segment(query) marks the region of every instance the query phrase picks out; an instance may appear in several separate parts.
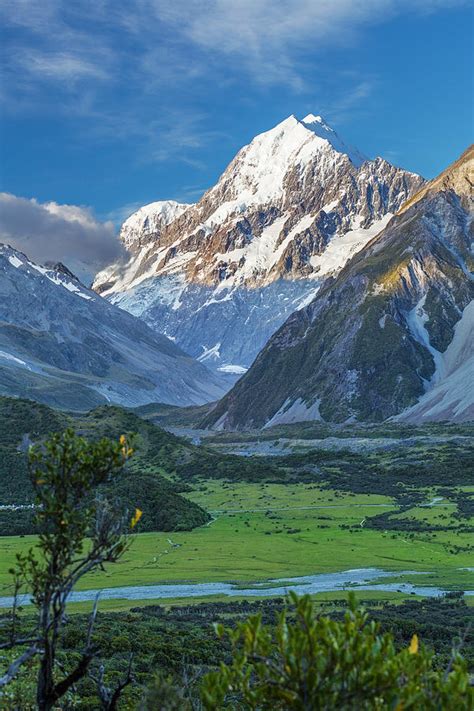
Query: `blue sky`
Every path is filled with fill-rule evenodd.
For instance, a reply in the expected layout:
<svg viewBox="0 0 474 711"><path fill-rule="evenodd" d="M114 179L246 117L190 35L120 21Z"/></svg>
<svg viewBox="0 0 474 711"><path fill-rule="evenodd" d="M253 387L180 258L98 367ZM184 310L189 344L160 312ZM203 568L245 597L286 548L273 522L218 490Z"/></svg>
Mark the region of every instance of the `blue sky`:
<svg viewBox="0 0 474 711"><path fill-rule="evenodd" d="M321 113L345 139L370 156L379 154L397 164L432 178L472 142L473 110L473 77L472 13L464 0L173 0L0 0L0 17L3 27L3 54L1 144L1 190L23 198L88 207L99 220L117 220L135 206L159 199L173 198L192 202L213 183L239 148L257 134L291 114Z"/></svg>

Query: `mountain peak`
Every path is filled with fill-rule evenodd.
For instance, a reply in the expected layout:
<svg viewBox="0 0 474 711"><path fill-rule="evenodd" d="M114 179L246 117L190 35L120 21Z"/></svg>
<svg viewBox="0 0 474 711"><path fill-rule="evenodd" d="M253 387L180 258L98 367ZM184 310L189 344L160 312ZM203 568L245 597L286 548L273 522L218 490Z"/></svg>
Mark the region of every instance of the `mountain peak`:
<svg viewBox="0 0 474 711"><path fill-rule="evenodd" d="M349 258L377 234L385 223L421 185L422 179L381 161L369 161L360 168L362 157L348 148L321 116L309 114L302 120L292 114L242 147L216 182L193 207L189 207L176 219L164 225L162 201L146 206L122 227L121 238L131 253L129 264L109 267L96 277L95 289L126 310L140 316L157 330L176 340L184 351L201 359L212 352L213 358L205 361L227 378L250 365L265 342L292 312L312 300L321 283L329 273L338 272Z"/></svg>
<svg viewBox="0 0 474 711"><path fill-rule="evenodd" d="M356 149L345 143L337 133L327 122L322 116L310 113L300 121L306 128L322 139L328 141L335 150L340 153L346 154L354 165L358 167L367 160L366 156Z"/></svg>
<svg viewBox="0 0 474 711"><path fill-rule="evenodd" d="M441 191L451 190L457 193L461 200L472 200L474 177L474 144L471 144L458 159L439 175L425 184L419 192L418 192L401 207L400 213L404 212L410 207L426 196Z"/></svg>
<svg viewBox="0 0 474 711"><path fill-rule="evenodd" d="M310 113L302 119L302 123L306 124L310 124L317 123L327 126L327 123L321 115L315 115L312 113Z"/></svg>
<svg viewBox="0 0 474 711"><path fill-rule="evenodd" d="M164 200L147 204L141 207L127 218L123 224L120 231L120 239L126 248L131 251L143 245L147 235L155 235L179 216L192 205L185 203L179 203L173 200Z"/></svg>
<svg viewBox="0 0 474 711"><path fill-rule="evenodd" d="M164 224L168 224L186 209L191 206L190 204L184 203L180 203L174 200L160 200L144 205L130 215L127 219L124 224L134 225L137 220L143 220L152 215L159 215L164 223Z"/></svg>
<svg viewBox="0 0 474 711"><path fill-rule="evenodd" d="M474 151L471 147L453 164L406 202L402 212L415 205L408 215L400 215L389 221L374 239L368 241L333 279L323 282L301 309L297 309L267 343L246 373L233 388L213 409L203 425L218 429L256 427L323 418L331 422L381 420L392 417L409 422L451 420L459 422L472 420L474 409L473 389L467 385L472 379L473 365L474 283L472 279L471 228L473 217ZM323 263L331 264L333 248L346 250L358 229L352 228L341 237L332 237L323 254ZM387 170L381 161L367 163L358 173L368 177L360 187L366 196L375 184L369 171ZM412 179L409 174L402 174L397 190ZM314 256L309 262L316 267L321 257Z"/></svg>
<svg viewBox="0 0 474 711"><path fill-rule="evenodd" d="M273 128L255 137L251 144L275 139L280 147L283 135L286 144L292 143L296 149L305 145L311 155L313 149L317 150L323 145L330 145L337 153L346 154L353 164L358 167L367 160L366 156L356 149L347 144L327 122L321 115L309 113L302 119L298 119L293 113ZM318 143L315 138L324 140L326 144Z"/></svg>

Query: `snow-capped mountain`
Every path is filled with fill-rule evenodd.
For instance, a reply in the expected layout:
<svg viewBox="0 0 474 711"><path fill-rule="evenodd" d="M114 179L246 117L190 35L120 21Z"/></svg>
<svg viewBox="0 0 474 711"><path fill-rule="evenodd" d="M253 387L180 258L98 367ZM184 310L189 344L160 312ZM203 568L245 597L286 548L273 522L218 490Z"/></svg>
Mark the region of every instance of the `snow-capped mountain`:
<svg viewBox="0 0 474 711"><path fill-rule="evenodd" d="M167 338L155 332L142 321L115 306L81 284L64 265L41 266L32 262L23 254L6 245L0 245L0 394L31 398L51 405L77 410L85 409L108 402L131 406L157 401L182 405L199 404L214 400L226 391L220 378L185 353Z"/></svg>
<svg viewBox="0 0 474 711"><path fill-rule="evenodd" d="M381 158L368 160L356 150L349 147L321 117L310 114L301 120L291 116L241 149L214 186L194 205L156 203L141 209L124 224L120 237L131 254L127 266L112 266L97 275L93 288L113 302L143 319L156 330L171 337L185 350L211 367L236 375L244 372L271 335L295 309L301 308L313 298L325 277L339 271L348 259L384 227L391 216L422 184L422 178L393 166Z"/></svg>
<svg viewBox="0 0 474 711"><path fill-rule="evenodd" d="M183 213L191 205L179 203L175 201L168 200L150 203L142 207L134 213L123 223L120 233L120 238L127 250L133 253L137 253L149 241L156 241L164 228Z"/></svg>
<svg viewBox="0 0 474 711"><path fill-rule="evenodd" d="M428 183L400 209L384 229L343 268L335 279L327 280L310 304L292 315L270 340L250 369L212 411L204 424L219 428L240 428L316 419L331 421L363 420L381 420L398 415L398 419L411 421L438 420L467 421L474 417L474 148L473 146L436 179Z"/></svg>

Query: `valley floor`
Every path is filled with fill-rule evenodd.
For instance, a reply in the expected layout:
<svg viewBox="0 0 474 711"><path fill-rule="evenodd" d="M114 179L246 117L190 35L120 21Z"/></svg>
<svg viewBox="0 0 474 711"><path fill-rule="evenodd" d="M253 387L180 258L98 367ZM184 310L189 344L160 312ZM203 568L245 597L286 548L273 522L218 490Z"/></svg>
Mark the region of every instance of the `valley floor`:
<svg viewBox="0 0 474 711"><path fill-rule="evenodd" d="M248 595L251 584L277 579L373 568L383 571L393 571L393 577L384 578L383 583L394 583L404 596L402 583L440 588L444 590L474 590L474 551L472 530L465 531L466 526L455 517L456 502L426 489L425 502L402 511L392 497L375 494L357 494L321 488L313 484L232 483L219 480L200 481L188 496L211 513L212 519L208 525L186 532L137 534L122 561L82 581L81 590L175 583L200 583L231 582L242 585ZM14 562L15 555L33 543L34 537L4 537L0 539L0 594L8 596L10 580L8 570ZM411 521L409 530L390 530L390 518L386 528L373 528L373 518L385 512L394 514L393 521Z"/></svg>

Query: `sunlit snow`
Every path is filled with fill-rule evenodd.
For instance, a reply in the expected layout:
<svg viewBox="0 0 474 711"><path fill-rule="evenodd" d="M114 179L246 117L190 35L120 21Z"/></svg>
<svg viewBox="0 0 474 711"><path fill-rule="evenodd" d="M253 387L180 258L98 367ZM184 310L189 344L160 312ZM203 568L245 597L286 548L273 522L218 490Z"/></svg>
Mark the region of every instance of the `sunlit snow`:
<svg viewBox="0 0 474 711"><path fill-rule="evenodd" d="M10 255L8 258L9 262L16 268L17 268L23 265L23 262L14 255Z"/></svg>
<svg viewBox="0 0 474 711"><path fill-rule="evenodd" d="M361 228L354 229L342 235L334 237L329 243L324 252L320 255L312 256L310 260L311 265L318 270L318 276L326 275L342 268L348 260L358 252L387 225L393 214L387 213L382 219L375 222L367 229Z"/></svg>

